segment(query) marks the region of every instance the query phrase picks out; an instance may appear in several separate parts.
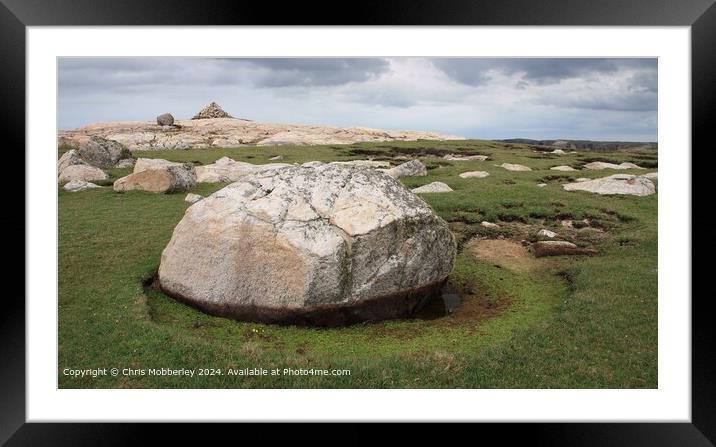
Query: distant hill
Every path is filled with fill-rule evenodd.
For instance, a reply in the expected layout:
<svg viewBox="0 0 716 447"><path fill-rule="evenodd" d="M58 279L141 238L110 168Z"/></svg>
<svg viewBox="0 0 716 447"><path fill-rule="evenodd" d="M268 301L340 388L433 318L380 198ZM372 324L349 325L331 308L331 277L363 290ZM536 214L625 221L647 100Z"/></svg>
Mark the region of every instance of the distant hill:
<svg viewBox="0 0 716 447"><path fill-rule="evenodd" d="M525 144L535 146L540 146L548 148L571 149L589 150L596 151L612 151L641 149L658 151L658 144L653 142L633 142L611 141L577 140L539 140L519 138L512 139L494 140L500 142L516 144Z"/></svg>

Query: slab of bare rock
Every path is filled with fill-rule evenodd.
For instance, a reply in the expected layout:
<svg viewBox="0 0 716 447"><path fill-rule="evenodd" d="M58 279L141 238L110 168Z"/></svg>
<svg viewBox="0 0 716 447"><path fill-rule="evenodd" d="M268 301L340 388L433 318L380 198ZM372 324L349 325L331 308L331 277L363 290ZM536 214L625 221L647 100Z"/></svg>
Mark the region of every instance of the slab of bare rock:
<svg viewBox="0 0 716 447"><path fill-rule="evenodd" d="M283 156L282 155L279 155L269 158L270 161L279 161L283 160Z"/></svg>
<svg viewBox="0 0 716 447"><path fill-rule="evenodd" d="M72 180L64 185L63 189L70 192L77 192L93 188L101 188L100 186L93 183L81 180Z"/></svg>
<svg viewBox="0 0 716 447"><path fill-rule="evenodd" d="M556 149L550 152L553 154L560 155L564 155L566 152L564 150L560 149Z"/></svg>
<svg viewBox="0 0 716 447"><path fill-rule="evenodd" d="M440 182L434 182L412 189L411 191L416 194L421 193L437 193L452 192L453 190L447 184Z"/></svg>
<svg viewBox="0 0 716 447"><path fill-rule="evenodd" d="M139 190L157 193L166 193L183 192L191 189L195 186L196 180L194 174L183 166L168 166L161 168L143 170L121 178L115 181L113 187L116 192L124 192L134 190Z"/></svg>
<svg viewBox="0 0 716 447"><path fill-rule="evenodd" d="M594 249L583 248L567 241L539 241L532 244L532 247L535 257L557 256L566 255L582 255L586 254L589 255L597 253Z"/></svg>
<svg viewBox="0 0 716 447"><path fill-rule="evenodd" d="M488 159L489 157L485 155L456 155L450 154L443 157L445 160L452 161L469 161L473 160L484 161Z"/></svg>
<svg viewBox="0 0 716 447"><path fill-rule="evenodd" d="M138 158L134 164L133 173L138 173L146 170L155 169L162 169L171 166L182 167L186 166L182 163L169 161L164 159L154 158Z"/></svg>
<svg viewBox="0 0 716 447"><path fill-rule="evenodd" d="M593 179L589 178L579 177L581 178L576 178L575 181L578 182L584 182L592 180Z"/></svg>
<svg viewBox="0 0 716 447"><path fill-rule="evenodd" d="M91 182L92 181L104 180L109 178L108 174L99 168L94 166L77 164L68 166L61 171L58 177L58 181L61 183L68 182L75 180Z"/></svg>
<svg viewBox="0 0 716 447"><path fill-rule="evenodd" d="M159 288L169 295L211 313L243 320L301 325L336 326L408 315L420 308L428 298L436 294L452 269L456 252L455 240L446 223L436 215L428 205L393 178L370 169L332 164L311 168L295 166L251 174L192 205L174 230L171 240L162 254L158 275Z"/></svg>
<svg viewBox="0 0 716 447"><path fill-rule="evenodd" d="M585 191L604 195L615 194L624 195L647 196L655 193L656 189L652 181L644 177L625 174L616 174L602 178L581 182L564 184L563 188L568 191Z"/></svg>
<svg viewBox="0 0 716 447"><path fill-rule="evenodd" d="M283 163L273 163L261 165L256 165L249 163L239 162L227 157L223 157L210 165L196 166L194 169L196 176L197 182L202 183L231 182L236 181L247 174L283 168L292 165Z"/></svg>
<svg viewBox="0 0 716 447"><path fill-rule="evenodd" d="M537 187L542 188L546 187L548 185L545 183L540 183L536 185Z"/></svg>
<svg viewBox="0 0 716 447"><path fill-rule="evenodd" d="M499 228L499 225L497 224L486 221L482 221L481 224L483 227L490 228Z"/></svg>
<svg viewBox="0 0 716 447"><path fill-rule="evenodd" d="M77 150L73 149L65 152L59 159L57 163L57 170L58 176L66 167L74 165L85 165L87 164L80 156Z"/></svg>
<svg viewBox="0 0 716 447"><path fill-rule="evenodd" d="M584 169L593 170L613 169L617 170L634 169L645 169L635 164L626 162L619 164L610 163L606 162L592 162L584 165Z"/></svg>
<svg viewBox="0 0 716 447"><path fill-rule="evenodd" d="M552 238L556 237L557 235L558 234L554 232L546 229L541 229L537 234L537 236Z"/></svg>
<svg viewBox="0 0 716 447"><path fill-rule="evenodd" d="M77 151L80 157L87 163L93 166L100 167L110 167L114 166L122 159L131 158L131 152L117 141L112 140L99 137L90 137L84 144L80 145Z"/></svg>
<svg viewBox="0 0 716 447"><path fill-rule="evenodd" d="M489 176L490 175L488 172L484 171L468 171L470 172L466 172L459 174L459 177L464 178L484 178Z"/></svg>
<svg viewBox="0 0 716 447"><path fill-rule="evenodd" d="M518 164L502 163L504 164L498 166L510 171L518 171L516 172L525 171L531 171L533 170L529 167L522 165Z"/></svg>
<svg viewBox="0 0 716 447"><path fill-rule="evenodd" d="M118 168L132 168L135 164L135 160L131 158L126 158L128 159L123 159L119 160L117 164L113 167Z"/></svg>
<svg viewBox="0 0 716 447"><path fill-rule="evenodd" d="M306 162L302 164L301 163L301 167L312 168L318 167L324 164L323 162L319 161L309 161L311 162Z"/></svg>
<svg viewBox="0 0 716 447"><path fill-rule="evenodd" d="M174 123L174 117L169 113L165 113L158 116L157 116L156 120L158 125L163 126L172 126Z"/></svg>
<svg viewBox="0 0 716 447"><path fill-rule="evenodd" d="M563 166L559 166L551 167L550 170L566 172L575 171L577 170L575 169L570 166L562 165Z"/></svg>
<svg viewBox="0 0 716 447"><path fill-rule="evenodd" d="M195 120L203 119L224 118L234 118L226 112L215 102L211 102L210 104L206 106L197 113L192 119Z"/></svg>
<svg viewBox="0 0 716 447"><path fill-rule="evenodd" d="M197 202L202 199L204 197L198 194L190 193L185 197L185 202L190 203L192 204Z"/></svg>
<svg viewBox="0 0 716 447"><path fill-rule="evenodd" d="M391 166L390 162L386 161L364 160L351 160L347 161L336 161L331 163L339 164L355 166L359 166L375 168L390 168Z"/></svg>
<svg viewBox="0 0 716 447"><path fill-rule="evenodd" d="M642 176L648 179L658 179L658 172L651 172L653 173L648 173Z"/></svg>
<svg viewBox="0 0 716 447"><path fill-rule="evenodd" d="M411 176L427 176L427 168L419 160L415 159L399 165L390 169L386 170L385 173L394 178L408 177Z"/></svg>

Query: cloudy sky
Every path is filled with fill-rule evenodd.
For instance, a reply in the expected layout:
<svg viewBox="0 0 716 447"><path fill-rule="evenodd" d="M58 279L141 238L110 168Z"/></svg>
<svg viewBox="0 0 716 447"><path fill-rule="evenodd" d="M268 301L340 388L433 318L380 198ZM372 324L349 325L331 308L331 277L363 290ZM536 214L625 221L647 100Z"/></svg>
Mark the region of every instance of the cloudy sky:
<svg viewBox="0 0 716 447"><path fill-rule="evenodd" d="M188 119L212 100L234 116L260 121L438 131L473 138L593 139L598 140L657 141L657 60L649 59L505 58L501 59L449 58L272 58L260 59L202 58L59 58L59 128L66 129L106 120L152 120L161 113L170 112L178 119Z"/></svg>

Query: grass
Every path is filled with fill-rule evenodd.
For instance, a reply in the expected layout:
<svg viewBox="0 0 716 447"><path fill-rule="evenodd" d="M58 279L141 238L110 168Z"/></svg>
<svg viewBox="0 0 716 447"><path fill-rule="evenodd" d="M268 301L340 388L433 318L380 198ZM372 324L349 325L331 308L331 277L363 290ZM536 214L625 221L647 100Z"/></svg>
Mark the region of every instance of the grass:
<svg viewBox="0 0 716 447"><path fill-rule="evenodd" d="M657 388L657 197L600 196L582 192L565 192L559 183L579 177L602 177L611 171L554 172L548 167L567 164L577 167L595 159L612 162L658 163L649 152L579 153L556 157L534 152L526 146L471 140L446 142L399 142L337 146L252 148L135 152L134 157L154 157L208 164L223 156L254 163L266 163L271 156L282 155L286 163L315 160L386 159L396 155L418 155L429 168L429 176L403 179L410 188L436 181L447 183L455 192L444 194L426 194L422 196L453 229L461 247L448 287L463 294L463 304L451 315L435 319L399 320L334 329L315 329L245 323L209 316L157 292L144 290L141 282L156 271L161 253L187 206L183 194L159 195L137 191L117 195L109 187L75 193L59 192L59 387L63 388L625 388ZM599 249L597 256L546 258L535 271L517 272L475 258L463 246L471 237L534 239L539 228L550 228L576 243ZM61 374L64 369L115 368L218 368L223 374L192 377L125 375L79 379ZM259 368L350 369L350 376L230 376L227 369ZM490 155L489 161L446 161L429 156L463 152ZM507 161L533 167L533 172L510 172L495 166ZM492 175L483 179L460 179L459 172L485 170ZM194 192L205 195L222 188L223 184L199 184ZM559 221L571 218L579 227L585 218L591 223L585 228L564 229ZM131 170L110 170L108 185ZM499 230L481 227L482 220L500 223Z"/></svg>

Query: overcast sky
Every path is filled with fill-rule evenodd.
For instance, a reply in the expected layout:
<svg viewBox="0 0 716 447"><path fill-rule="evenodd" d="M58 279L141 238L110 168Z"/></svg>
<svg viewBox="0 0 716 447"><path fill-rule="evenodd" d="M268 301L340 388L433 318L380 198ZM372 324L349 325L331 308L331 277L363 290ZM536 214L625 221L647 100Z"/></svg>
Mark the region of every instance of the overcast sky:
<svg viewBox="0 0 716 447"><path fill-rule="evenodd" d="M597 140L657 141L657 59L563 59L386 58L324 59L290 58L245 59L207 58L59 58L59 128L66 129L106 120L152 120L161 113L170 112L178 119L190 118L209 102L215 101L235 117L271 122L435 131L475 138L593 139Z"/></svg>

